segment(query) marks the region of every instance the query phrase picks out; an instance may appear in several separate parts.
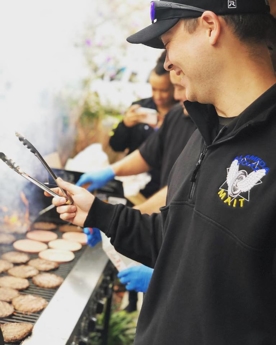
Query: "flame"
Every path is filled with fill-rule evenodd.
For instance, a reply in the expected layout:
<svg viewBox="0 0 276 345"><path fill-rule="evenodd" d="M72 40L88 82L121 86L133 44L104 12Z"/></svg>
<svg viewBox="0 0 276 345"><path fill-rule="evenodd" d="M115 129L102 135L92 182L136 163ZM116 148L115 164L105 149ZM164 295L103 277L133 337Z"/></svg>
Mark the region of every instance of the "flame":
<svg viewBox="0 0 276 345"><path fill-rule="evenodd" d="M29 203L24 193L22 191L20 194L20 198L25 206L25 210L23 214L20 212L16 211L10 212L10 211L7 207L3 206L0 207L1 211L4 213L3 216L3 223L7 228L5 229L9 232L12 232L23 233L27 232L30 226L29 213Z"/></svg>
<svg viewBox="0 0 276 345"><path fill-rule="evenodd" d="M4 216L4 224L7 224L14 225L18 223L20 224L21 222L19 219L18 215L16 214L12 214L11 216L9 215Z"/></svg>
<svg viewBox="0 0 276 345"><path fill-rule="evenodd" d="M26 196L22 191L20 194L20 196L22 201L25 205L26 206L25 219L26 222L29 222L29 203Z"/></svg>

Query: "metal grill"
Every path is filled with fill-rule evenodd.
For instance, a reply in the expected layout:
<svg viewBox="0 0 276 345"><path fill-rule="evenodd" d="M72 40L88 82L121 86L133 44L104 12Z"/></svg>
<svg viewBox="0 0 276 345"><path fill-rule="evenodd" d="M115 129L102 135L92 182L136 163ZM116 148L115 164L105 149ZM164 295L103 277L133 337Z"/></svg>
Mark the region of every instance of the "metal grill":
<svg viewBox="0 0 276 345"><path fill-rule="evenodd" d="M51 272L55 273L65 279L62 285L57 289L46 289L35 286L29 278L29 288L19 292L23 294L31 294L43 297L50 303L45 309L37 313L27 314L16 312L9 318L0 319L0 323L13 322L28 322L33 324L34 326L31 336L20 342L10 344L6 343L3 345L66 345L87 344L84 340L89 327L87 329L85 320L93 318L98 305L101 306L101 300L106 294L105 290L108 285L110 280L108 279L110 267L108 259L99 244L94 248L83 246L81 250L75 252L75 259L70 262L60 264L59 268ZM66 224L60 220L59 216L54 208L47 212L37 218L40 211L51 204L51 198L45 198L41 191L37 192L37 187L28 182L23 191L29 203L29 217L30 221L35 222L45 221L57 224L57 226ZM109 196L123 197L123 191L122 182L114 180L98 192L104 193L105 199ZM54 169L55 173L66 181L75 182L79 179L81 173L62 170ZM24 213L26 206L19 202L18 206L13 200L12 205L5 205L12 209L20 210ZM13 250L13 246L0 245L0 256L4 253ZM103 344L107 344L107 332L104 328ZM16 234L17 240L26 237L21 234ZM109 306L105 309L110 309L110 303L112 296L107 298ZM59 230L55 231L60 239L62 234ZM3 215L0 206L0 220ZM30 254L31 259L38 256ZM108 320L109 311L104 318ZM0 274L1 277L6 274ZM114 267L111 265L113 271Z"/></svg>
<svg viewBox="0 0 276 345"><path fill-rule="evenodd" d="M39 296L45 298L49 302L55 294L59 288L54 289L42 288L37 286L33 284L32 279L28 279L30 286L25 290L20 291L21 294L31 294ZM0 323L17 322L27 322L35 324L39 317L43 311L35 313L25 314L16 311L9 317L0 319ZM74 260L70 262L66 263L61 263L58 268L50 272L57 274L65 279L72 269L85 250L85 245L78 252L74 252L75 256ZM0 256L5 253L9 251L13 251L14 249L12 245L0 245ZM37 254L29 254L31 259L39 257ZM58 234L58 238L62 238L62 232L54 230ZM20 234L16 236L19 239L26 237ZM5 345L11 345L20 344L20 342L16 343L11 344L5 343ZM0 274L0 277L7 275L5 272Z"/></svg>

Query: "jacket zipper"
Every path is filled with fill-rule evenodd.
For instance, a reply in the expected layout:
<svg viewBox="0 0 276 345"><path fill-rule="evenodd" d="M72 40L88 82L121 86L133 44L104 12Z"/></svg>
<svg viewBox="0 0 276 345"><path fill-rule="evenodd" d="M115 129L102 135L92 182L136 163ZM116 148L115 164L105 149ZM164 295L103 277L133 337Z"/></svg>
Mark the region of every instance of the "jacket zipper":
<svg viewBox="0 0 276 345"><path fill-rule="evenodd" d="M197 175L203 160L207 152L207 147L208 146L204 145L203 149L200 154L194 170L192 174L191 180L190 180L192 184L191 183L191 187L189 195L189 200L193 200L194 194L195 193L196 181Z"/></svg>
<svg viewBox="0 0 276 345"><path fill-rule="evenodd" d="M225 128L226 127L222 127L213 141L213 143L212 144L208 146L205 144L200 154L191 178L190 183L191 181L191 186L189 195L189 199L190 201L193 200L195 192L196 186L197 176L203 160L204 159L209 148L215 144L216 142L216 141L221 134Z"/></svg>

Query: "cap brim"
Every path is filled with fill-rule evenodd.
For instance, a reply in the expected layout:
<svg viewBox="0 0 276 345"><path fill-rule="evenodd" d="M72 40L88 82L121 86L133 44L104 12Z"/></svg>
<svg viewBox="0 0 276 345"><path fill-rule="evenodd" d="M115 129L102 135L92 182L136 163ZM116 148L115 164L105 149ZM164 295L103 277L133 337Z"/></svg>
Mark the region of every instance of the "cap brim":
<svg viewBox="0 0 276 345"><path fill-rule="evenodd" d="M127 40L129 43L138 44L142 44L155 48L164 49L164 46L160 38L161 34L162 35L174 26L178 22L180 18L172 18L174 19L170 19L158 21L154 23L134 34L128 37Z"/></svg>

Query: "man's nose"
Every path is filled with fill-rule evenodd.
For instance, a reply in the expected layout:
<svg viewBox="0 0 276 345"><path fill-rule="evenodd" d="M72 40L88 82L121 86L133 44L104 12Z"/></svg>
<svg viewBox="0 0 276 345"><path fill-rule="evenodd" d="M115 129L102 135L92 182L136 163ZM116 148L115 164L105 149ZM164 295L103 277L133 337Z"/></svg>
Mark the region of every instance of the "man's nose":
<svg viewBox="0 0 276 345"><path fill-rule="evenodd" d="M166 58L164 63L164 67L167 71L171 71L173 67L173 65L169 60L166 54Z"/></svg>

